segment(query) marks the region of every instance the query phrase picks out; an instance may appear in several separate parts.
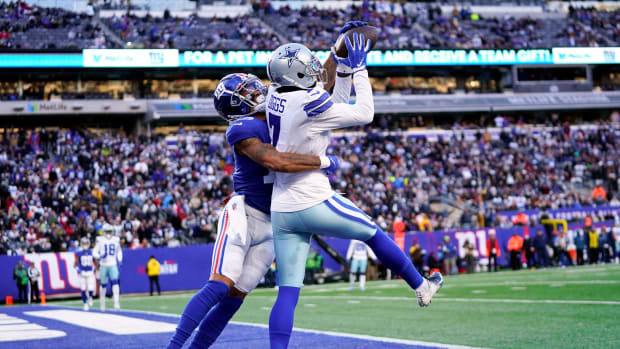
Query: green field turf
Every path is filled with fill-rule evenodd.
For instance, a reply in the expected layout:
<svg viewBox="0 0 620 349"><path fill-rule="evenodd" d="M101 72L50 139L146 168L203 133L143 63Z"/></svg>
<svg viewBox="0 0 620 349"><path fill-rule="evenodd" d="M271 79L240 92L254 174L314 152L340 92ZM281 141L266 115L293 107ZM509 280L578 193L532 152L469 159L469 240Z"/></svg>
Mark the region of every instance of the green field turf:
<svg viewBox="0 0 620 349"><path fill-rule="evenodd" d="M368 282L366 291L348 291L348 284L341 283L307 287L303 289L295 318L295 326L301 328L424 341L448 344L498 348L620 348L620 265L602 265L601 266L514 272L484 273L446 277L444 287L428 309L419 308L414 294L402 280ZM163 295L159 297L139 296L126 296L121 298L122 309L128 309L180 314L192 293ZM275 299L276 291L271 289L259 289L247 297L242 308L233 320L254 323L267 324L270 311ZM52 304L79 306L81 301L61 301Z"/></svg>

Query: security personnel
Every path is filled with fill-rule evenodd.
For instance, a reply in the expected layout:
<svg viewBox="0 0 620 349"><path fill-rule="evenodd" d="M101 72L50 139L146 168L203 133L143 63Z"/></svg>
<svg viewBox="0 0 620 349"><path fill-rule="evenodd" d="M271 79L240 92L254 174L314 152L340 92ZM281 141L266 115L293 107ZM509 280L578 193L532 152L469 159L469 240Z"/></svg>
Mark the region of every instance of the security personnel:
<svg viewBox="0 0 620 349"><path fill-rule="evenodd" d="M147 274L149 278L150 286L150 295L153 296L153 284L155 284L157 288L158 295L162 294L161 293L159 281L160 269L160 263L156 260L154 256L150 256L150 258L147 264Z"/></svg>

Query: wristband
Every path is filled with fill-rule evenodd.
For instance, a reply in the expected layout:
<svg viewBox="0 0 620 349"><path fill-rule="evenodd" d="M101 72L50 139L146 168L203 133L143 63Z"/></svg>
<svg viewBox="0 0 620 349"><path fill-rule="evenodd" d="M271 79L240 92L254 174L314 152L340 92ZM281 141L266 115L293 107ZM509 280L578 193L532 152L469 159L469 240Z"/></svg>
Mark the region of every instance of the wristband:
<svg viewBox="0 0 620 349"><path fill-rule="evenodd" d="M321 161L320 169L324 169L330 167L331 163L328 157L326 156L320 156L320 163Z"/></svg>

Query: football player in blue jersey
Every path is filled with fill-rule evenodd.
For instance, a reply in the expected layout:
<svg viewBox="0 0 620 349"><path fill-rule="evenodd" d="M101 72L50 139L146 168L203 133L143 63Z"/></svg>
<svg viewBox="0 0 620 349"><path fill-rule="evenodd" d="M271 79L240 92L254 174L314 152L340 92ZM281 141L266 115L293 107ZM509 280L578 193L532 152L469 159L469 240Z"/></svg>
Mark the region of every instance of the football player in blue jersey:
<svg viewBox="0 0 620 349"><path fill-rule="evenodd" d="M299 172L323 169L331 173L337 169L338 163L336 157L303 155L277 152L272 145L269 130L264 115L267 87L260 79L250 74L230 74L221 79L214 93L214 105L220 116L230 123L226 133L226 139L233 148L235 163L233 181L235 193L226 204L219 217L217 238L212 255L211 275L207 283L187 304L168 348L181 348L196 327L201 325L189 348L204 348L212 344L241 305L245 296L255 288L270 266L274 258L274 249L270 216L270 209L274 175L272 171L287 172Z"/></svg>
<svg viewBox="0 0 620 349"><path fill-rule="evenodd" d="M91 244L88 238L84 237L81 240L81 250L76 253L75 266L80 279L80 286L83 303L83 310L88 311L90 306L93 304L93 296L95 288L94 261L91 248L90 249Z"/></svg>

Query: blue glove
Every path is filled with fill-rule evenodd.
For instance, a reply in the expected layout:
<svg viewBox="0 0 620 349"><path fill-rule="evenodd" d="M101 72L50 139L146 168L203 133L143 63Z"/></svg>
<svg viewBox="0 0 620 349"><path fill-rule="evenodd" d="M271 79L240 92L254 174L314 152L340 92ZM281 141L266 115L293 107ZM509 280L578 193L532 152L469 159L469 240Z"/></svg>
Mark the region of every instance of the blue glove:
<svg viewBox="0 0 620 349"><path fill-rule="evenodd" d="M327 174L333 174L337 171L339 167L339 163L338 158L334 156L328 155L329 160L330 164L329 167L328 167L324 169Z"/></svg>
<svg viewBox="0 0 620 349"><path fill-rule="evenodd" d="M349 29L357 27L366 26L367 24L367 22L361 21L350 21L346 23L345 24L341 29L339 33L340 34L342 34L349 30Z"/></svg>
<svg viewBox="0 0 620 349"><path fill-rule="evenodd" d="M366 40L364 34L353 33L353 43L349 40L349 36L345 37L345 44L347 48L348 52L348 58L338 58L339 62L338 63L342 64L349 68L352 72L352 74L366 69L366 58L367 54L370 49L371 44L370 40Z"/></svg>

